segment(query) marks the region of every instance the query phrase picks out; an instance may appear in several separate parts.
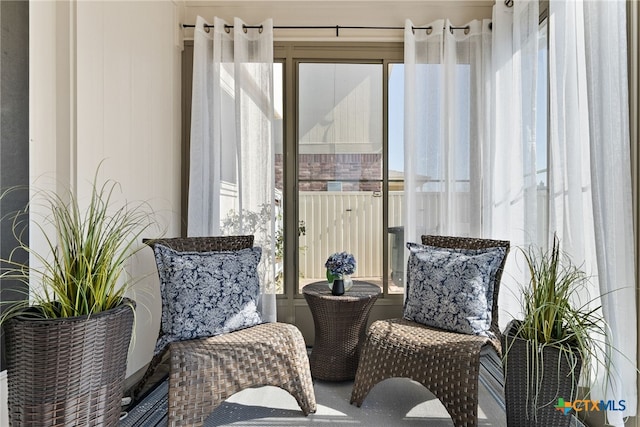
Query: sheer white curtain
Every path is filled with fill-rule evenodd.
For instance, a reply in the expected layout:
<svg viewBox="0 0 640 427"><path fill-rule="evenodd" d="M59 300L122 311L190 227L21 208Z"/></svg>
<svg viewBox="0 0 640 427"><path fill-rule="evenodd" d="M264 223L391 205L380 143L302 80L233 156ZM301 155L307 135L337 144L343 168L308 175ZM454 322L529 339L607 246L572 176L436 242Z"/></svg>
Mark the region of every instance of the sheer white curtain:
<svg viewBox="0 0 640 427"><path fill-rule="evenodd" d="M500 323L503 328L513 317L520 317L520 285L528 280L521 253L515 248L533 244L544 247L546 239L544 224L545 206L538 206L538 195L537 170L541 168L537 163L537 141L539 137L536 133L537 114L546 114L545 110L537 111L539 90L547 90L537 87L539 54L539 9L537 0L514 2L514 7L508 7L502 2L496 2L493 13L492 55L492 90L490 98L491 120L491 133L493 137L489 139L485 173L486 177L483 234L493 238L509 240L513 248L508 257L501 285L499 305L500 309Z"/></svg>
<svg viewBox="0 0 640 427"><path fill-rule="evenodd" d="M262 247L263 253L260 268L263 290L260 306L265 321L276 321L274 266L274 201L275 197L273 131L274 104L273 99L273 40L272 21L268 20L260 24L260 29L246 27L237 17L231 26L222 19L214 18L213 28L206 28L207 22L198 16L194 33L194 48L188 226L188 236L231 234L255 234L255 244Z"/></svg>
<svg viewBox="0 0 640 427"><path fill-rule="evenodd" d="M537 174L537 147L536 114L547 114L539 109L540 90L537 86L539 57L539 13L537 0L519 0L509 9L500 1L494 7L492 40L484 24L472 23L468 35L452 34L443 20L432 23L433 31L413 30L413 24L407 20L405 33L405 232L408 241L418 241L422 233L483 236L510 240L514 248L534 244L544 247L556 231L565 250L593 276L591 294L580 297L583 301L594 298L602 303L604 316L611 330L613 376L609 384L601 384L597 398L626 401L626 411L609 411L609 423L622 426L623 417L636 414L636 322L633 233L627 99L625 1L592 2L551 0L549 18L549 106L548 207L539 205ZM503 278L500 305L502 326L512 317L517 316L519 287L525 273L517 251L512 251Z"/></svg>
<svg viewBox="0 0 640 427"><path fill-rule="evenodd" d="M405 188L406 207L405 230L408 241L417 241L423 233L479 236L510 240L514 247L537 242L541 233L538 212L538 189L536 179L536 120L538 45L538 1L517 1L514 8L508 8L501 2L496 2L491 32L488 21L469 22L469 31L449 30L450 22L439 21L429 24L434 30L429 34L423 30L414 30L410 20L405 27ZM517 282L525 272L516 260L518 253L514 250L509 258L502 284L500 305L502 326L516 315L519 307Z"/></svg>
<svg viewBox="0 0 640 427"><path fill-rule="evenodd" d="M486 143L487 101L490 56L490 39L489 20L467 23L468 30L452 29L450 21L438 20L428 25L432 30L414 29L413 23L407 19L405 26L405 142L405 235L407 241L419 241L422 234L477 236L481 233L483 148Z"/></svg>
<svg viewBox="0 0 640 427"><path fill-rule="evenodd" d="M626 36L625 2L621 0L601 2L587 1L570 2L551 0L549 5L551 142L550 150L551 171L550 230L557 230L567 251L577 260L583 260L593 276L594 295L600 294L604 317L610 329L611 343L616 350L612 354L612 377L609 384L601 384L596 398L626 401L626 411L607 411L610 425L623 426L625 416L635 415L637 408L636 373L636 339L635 272L631 193Z"/></svg>

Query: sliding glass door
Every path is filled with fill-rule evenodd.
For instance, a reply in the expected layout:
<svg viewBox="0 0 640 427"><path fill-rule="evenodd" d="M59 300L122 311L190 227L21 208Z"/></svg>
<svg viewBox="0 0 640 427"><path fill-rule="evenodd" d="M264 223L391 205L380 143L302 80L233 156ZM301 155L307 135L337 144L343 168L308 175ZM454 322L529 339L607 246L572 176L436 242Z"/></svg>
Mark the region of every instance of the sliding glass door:
<svg viewBox="0 0 640 427"><path fill-rule="evenodd" d="M305 284L326 279L324 263L332 253L342 251L353 253L358 261L354 278L381 286L382 294L372 311L370 319L401 316L403 284L402 280L405 249L402 230L402 205L403 189L402 104L403 100L402 43L329 43L277 42L274 47L274 120L276 207L275 248L278 320L297 324L307 338L313 334L313 321L300 290ZM183 123L190 123L192 43L186 42L183 58ZM183 170L189 171L189 126L183 126ZM187 194L188 179L183 176L183 185ZM256 224L263 224L264 218L256 215ZM186 216L186 196L182 207Z"/></svg>

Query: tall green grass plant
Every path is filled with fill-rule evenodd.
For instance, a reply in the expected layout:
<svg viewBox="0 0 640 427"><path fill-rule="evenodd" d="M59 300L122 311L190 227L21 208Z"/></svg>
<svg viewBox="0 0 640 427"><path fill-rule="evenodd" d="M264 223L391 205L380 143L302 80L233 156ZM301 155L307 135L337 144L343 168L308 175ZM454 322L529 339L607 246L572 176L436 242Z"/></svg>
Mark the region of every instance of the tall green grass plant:
<svg viewBox="0 0 640 427"><path fill-rule="evenodd" d="M529 275L529 281L522 289L521 301L522 319L512 322L507 328L503 356L505 375L525 376L527 396L517 396L515 404L527 403L527 411L534 410L528 416L535 420L539 410L554 412L558 397L569 399L577 395L582 374L584 388L582 392L587 399L590 395L591 374L603 369L606 376L609 372L609 359L611 350L606 339L607 330L600 305L595 303L599 297L589 297L587 286L589 277L582 268L574 263L569 256L561 251L559 238L555 234L552 246L549 251L534 247L522 250ZM510 352L514 350L518 339L522 342L527 342L526 367L520 366L512 367L509 363ZM568 382L575 384L567 395L557 396L559 384ZM560 374L561 366L567 366L568 376ZM522 360L520 356L514 356L514 360ZM547 357L553 355L551 361Z"/></svg>
<svg viewBox="0 0 640 427"><path fill-rule="evenodd" d="M530 278L529 284L522 291L522 301L524 317L520 323L517 336L532 341L539 345L548 345L564 349L577 350L585 364L589 367L591 359L605 335L606 329L600 305L594 306L593 298L580 302L580 296L588 295L586 288L589 278L586 273L561 251L558 237L554 235L554 240L550 251L533 248L523 251Z"/></svg>
<svg viewBox="0 0 640 427"><path fill-rule="evenodd" d="M96 172L87 208L83 210L76 194L69 190L62 194L51 191L38 191L23 211L16 213L13 217L13 231L18 244L8 259L2 261L2 278L20 281L30 290L30 297L23 300L3 303L10 305L0 318L0 324L12 316L36 312L38 317L57 318L92 315L114 308L123 302L125 293L135 281L125 270L129 258L143 247L140 243L142 234L153 225L152 211L147 203L125 204L117 206L113 201L120 185L111 179L98 186L98 172ZM43 236L46 250L41 253L30 246L24 232L27 222ZM18 251L24 251L36 261L30 265L12 260ZM44 209L48 213L36 221L28 221L29 209L34 210ZM24 310L32 306L38 308L34 310Z"/></svg>

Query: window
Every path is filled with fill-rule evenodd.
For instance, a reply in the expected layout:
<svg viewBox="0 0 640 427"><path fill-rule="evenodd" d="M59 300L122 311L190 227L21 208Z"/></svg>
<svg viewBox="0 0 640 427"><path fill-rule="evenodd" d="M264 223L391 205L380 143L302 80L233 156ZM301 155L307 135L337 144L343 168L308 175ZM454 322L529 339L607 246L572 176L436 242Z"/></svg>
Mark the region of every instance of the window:
<svg viewBox="0 0 640 427"><path fill-rule="evenodd" d="M276 255L279 292L278 307L279 319L305 323L305 317L297 312L299 306L306 308L300 290L305 284L325 279L324 262L331 253L342 249L354 253L358 263L355 278L379 284L384 296L378 300L376 307L392 306L396 311L402 304L405 244L402 209L404 193L404 73L403 43L328 43L276 42L274 71L276 192L277 196ZM546 237L547 147L547 56L546 25L542 22L539 67L536 152L538 192L538 217L543 219L537 231ZM440 186L437 168L430 167L424 191L433 193ZM469 161L456 175L461 191L469 191ZM185 97L190 95L190 69L185 69ZM187 43L184 64L191 63L191 46ZM430 73L437 73L437 66L431 66Z"/></svg>

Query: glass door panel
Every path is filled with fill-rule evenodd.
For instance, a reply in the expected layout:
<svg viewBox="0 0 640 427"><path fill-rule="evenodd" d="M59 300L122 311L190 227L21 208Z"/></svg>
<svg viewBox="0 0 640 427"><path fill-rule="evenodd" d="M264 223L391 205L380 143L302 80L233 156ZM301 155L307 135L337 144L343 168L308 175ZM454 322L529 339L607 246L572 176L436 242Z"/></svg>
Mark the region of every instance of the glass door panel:
<svg viewBox="0 0 640 427"><path fill-rule="evenodd" d="M353 277L382 285L382 241L382 216L383 114L382 64L327 63L300 63L298 67L298 126L297 130L299 219L305 228L305 233L299 237L300 250L299 259L300 287L315 281L326 280L325 261L332 253L344 251L354 254L358 266Z"/></svg>
<svg viewBox="0 0 640 427"><path fill-rule="evenodd" d="M406 252L405 245L403 216L404 182L404 64L395 63L388 65L388 150L388 242L388 266L388 293L404 293L405 256Z"/></svg>
<svg viewBox="0 0 640 427"><path fill-rule="evenodd" d="M283 218L284 196L284 160L283 156L284 138L284 89L283 63L278 62L274 62L273 66L274 76L274 119L273 123L274 131L275 178L275 268L276 294L284 294L285 290L284 281L284 225Z"/></svg>

